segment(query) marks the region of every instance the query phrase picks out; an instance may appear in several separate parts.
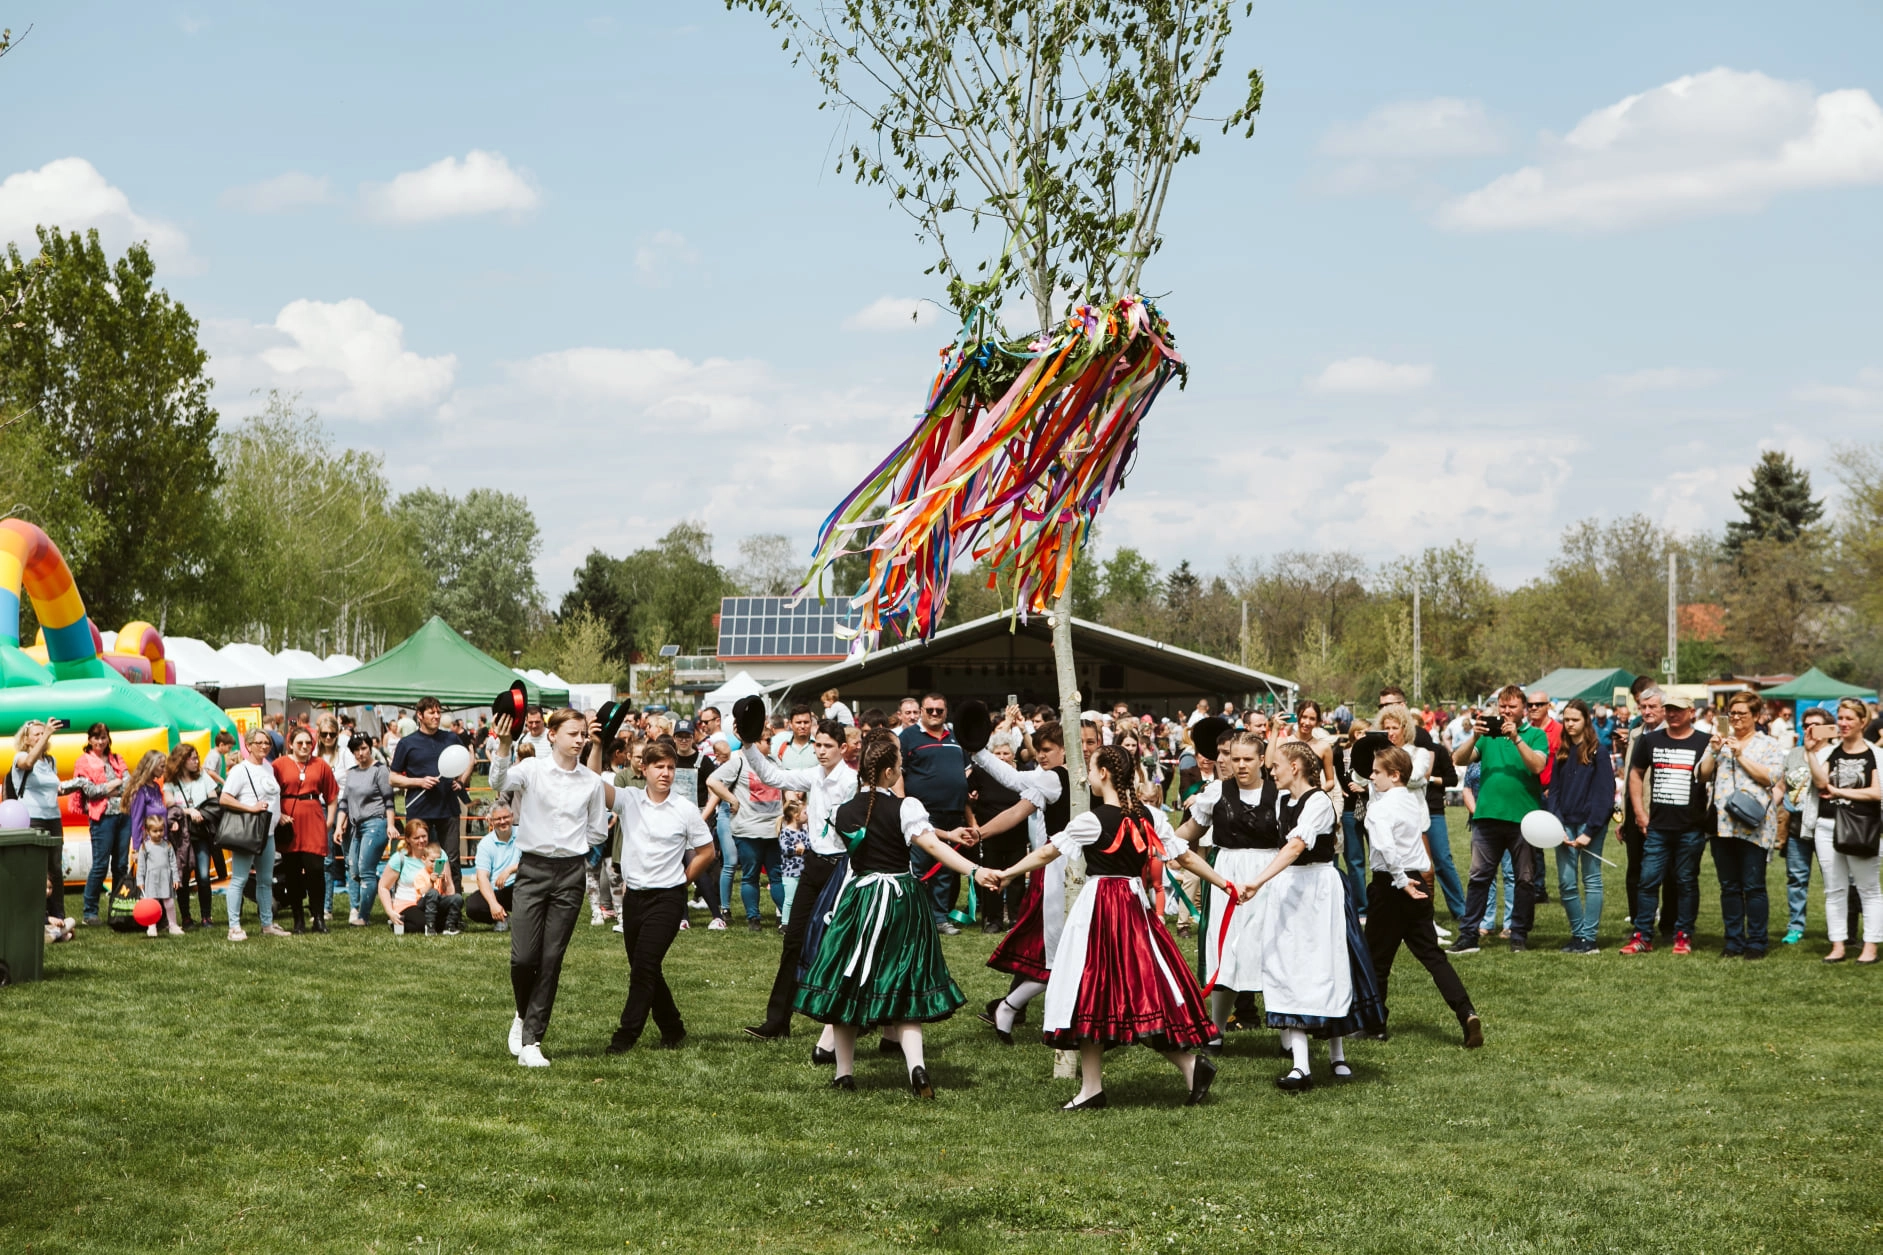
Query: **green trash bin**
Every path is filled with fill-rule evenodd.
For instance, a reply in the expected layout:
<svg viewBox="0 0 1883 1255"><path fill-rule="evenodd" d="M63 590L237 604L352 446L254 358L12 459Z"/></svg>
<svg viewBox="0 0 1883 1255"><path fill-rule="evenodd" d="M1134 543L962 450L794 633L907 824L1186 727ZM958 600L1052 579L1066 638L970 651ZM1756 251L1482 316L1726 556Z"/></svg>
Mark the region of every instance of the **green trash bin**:
<svg viewBox="0 0 1883 1255"><path fill-rule="evenodd" d="M48 850L58 849L62 842L61 835L32 828L0 830L0 985L42 980L45 941Z"/></svg>

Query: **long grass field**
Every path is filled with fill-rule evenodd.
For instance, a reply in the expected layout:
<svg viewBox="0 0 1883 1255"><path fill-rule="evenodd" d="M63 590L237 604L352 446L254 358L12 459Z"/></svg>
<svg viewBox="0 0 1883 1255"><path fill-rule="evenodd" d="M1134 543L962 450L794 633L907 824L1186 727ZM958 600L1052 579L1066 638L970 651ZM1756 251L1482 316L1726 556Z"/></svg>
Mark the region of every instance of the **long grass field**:
<svg viewBox="0 0 1883 1255"><path fill-rule="evenodd" d="M981 964L993 940L974 930L944 941L969 1007L928 1034L938 1101L912 1099L899 1061L860 1051L858 1093L833 1093L808 1058L815 1026L802 1019L789 1042L761 1045L738 1031L758 1019L779 948L776 931L709 933L697 911L666 965L691 1034L680 1050L604 1055L628 973L618 935L583 921L570 951L542 1072L519 1070L506 1051L508 938L479 928L456 938L394 937L384 928L229 945L218 930L155 940L94 928L48 952L48 980L0 991L0 1251L753 1251L1490 1253L1495 1252L1879 1252L1883 1238L1883 968L1828 966L1815 882L1809 940L1756 963L1721 959L1714 869L1703 864L1699 952L1622 958L1621 869L1612 872L1599 956L1557 954L1568 934L1553 886L1527 954L1495 945L1456 962L1486 1021L1487 1047L1469 1054L1422 969L1403 955L1392 979L1393 1040L1353 1044L1356 1081L1292 1097L1276 1090L1276 1035L1262 1029L1231 1034L1211 1101L1186 1110L1175 1071L1146 1050L1114 1052L1107 1065L1108 1112L1061 1113L1077 1082L1057 1079L1036 1036L1004 1049L972 1013L1007 982ZM1770 865L1775 940L1783 931L1783 862Z"/></svg>

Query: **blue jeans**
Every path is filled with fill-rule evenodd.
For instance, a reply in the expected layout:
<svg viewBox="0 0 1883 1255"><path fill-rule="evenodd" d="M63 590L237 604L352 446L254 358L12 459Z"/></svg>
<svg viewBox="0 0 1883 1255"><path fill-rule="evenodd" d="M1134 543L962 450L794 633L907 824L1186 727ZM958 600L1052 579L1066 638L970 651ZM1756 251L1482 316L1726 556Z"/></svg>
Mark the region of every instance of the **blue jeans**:
<svg viewBox="0 0 1883 1255"><path fill-rule="evenodd" d="M1729 837L1715 837L1712 841L1712 851L1720 886L1726 954L1764 953L1767 948L1769 904L1766 882L1767 851L1753 842Z"/></svg>
<svg viewBox="0 0 1883 1255"><path fill-rule="evenodd" d="M372 907L376 899L380 865L387 843L387 823L384 816L365 820L350 826L345 854L347 862L345 883L351 905L363 922L370 920Z"/></svg>
<svg viewBox="0 0 1883 1255"><path fill-rule="evenodd" d="M1788 929L1803 933L1805 929L1812 859L1815 853L1815 842L1811 834L1807 833L1802 837L1793 835L1785 844L1786 878L1786 893L1789 918ZM1798 828L1800 821L1794 818L1793 827Z"/></svg>
<svg viewBox="0 0 1883 1255"><path fill-rule="evenodd" d="M1367 903L1368 860L1360 825L1353 810L1343 810L1340 819L1344 838L1342 856L1344 867L1343 875L1347 882L1349 891L1357 911L1363 913Z"/></svg>
<svg viewBox="0 0 1883 1255"><path fill-rule="evenodd" d="M721 864L719 875L719 897L722 913L729 917L733 875L740 865L740 858L738 846L730 831L730 815L726 806L722 805L715 811L714 822L715 835Z"/></svg>
<svg viewBox="0 0 1883 1255"><path fill-rule="evenodd" d="M95 919L99 914L100 893L108 870L114 897L121 883L128 879L131 834L128 814L105 815L90 824L90 831L93 859L83 895L83 916Z"/></svg>
<svg viewBox="0 0 1883 1255"><path fill-rule="evenodd" d="M1448 909L1454 920L1462 920L1465 907L1465 894L1450 851L1447 817L1443 813L1430 815L1429 839L1436 876Z"/></svg>
<svg viewBox="0 0 1883 1255"><path fill-rule="evenodd" d="M1565 843L1557 849L1559 890L1573 939L1595 941L1604 901L1603 865L1598 857L1602 850L1608 825L1600 823L1567 826L1567 835L1571 840L1587 834L1591 841L1587 847L1576 847Z"/></svg>
<svg viewBox="0 0 1883 1255"><path fill-rule="evenodd" d="M771 896L782 920L785 900L781 874L782 857L778 839L736 837L739 866L741 870L740 885L741 900L748 920L758 920L760 905L758 877L761 868L767 874Z"/></svg>
<svg viewBox="0 0 1883 1255"><path fill-rule="evenodd" d="M258 854L230 851L230 876L226 891L228 926L232 930L240 926L244 891L251 868L256 873L256 897L261 928L266 928L273 924L273 905L272 892L276 855L274 834L271 830Z"/></svg>
<svg viewBox="0 0 1883 1255"><path fill-rule="evenodd" d="M1652 936L1655 912L1663 882L1671 873L1677 889L1675 931L1691 937L1698 908L1698 871L1706 843L1705 834L1697 830L1674 832L1648 830L1643 841L1643 865L1634 908L1634 929L1643 936Z"/></svg>

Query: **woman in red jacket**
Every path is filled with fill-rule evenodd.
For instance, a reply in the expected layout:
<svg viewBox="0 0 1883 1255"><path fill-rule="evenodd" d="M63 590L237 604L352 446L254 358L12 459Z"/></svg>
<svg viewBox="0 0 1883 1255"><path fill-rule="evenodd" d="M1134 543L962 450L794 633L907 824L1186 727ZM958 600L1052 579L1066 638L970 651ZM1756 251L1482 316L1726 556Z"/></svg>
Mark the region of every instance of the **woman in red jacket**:
<svg viewBox="0 0 1883 1255"><path fill-rule="evenodd" d="M281 827L292 830L284 843L277 834L277 845L285 862L284 879L295 920L293 932L299 934L309 930L303 911L311 918L311 931L326 934L325 867L339 785L325 761L313 756L313 736L304 726L293 733L288 756L275 760L273 769L281 790Z"/></svg>

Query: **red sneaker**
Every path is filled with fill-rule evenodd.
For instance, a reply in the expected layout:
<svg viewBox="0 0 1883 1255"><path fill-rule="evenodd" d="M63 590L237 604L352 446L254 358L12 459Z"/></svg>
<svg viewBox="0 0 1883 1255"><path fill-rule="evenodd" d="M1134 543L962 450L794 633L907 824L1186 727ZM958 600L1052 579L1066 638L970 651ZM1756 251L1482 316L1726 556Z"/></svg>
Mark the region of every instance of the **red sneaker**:
<svg viewBox="0 0 1883 1255"><path fill-rule="evenodd" d="M1692 948L1690 936L1684 932L1677 932L1672 948L1672 952L1677 955L1691 954Z"/></svg>
<svg viewBox="0 0 1883 1255"><path fill-rule="evenodd" d="M1650 939L1637 931L1633 936L1631 940L1621 948L1620 953L1624 955L1633 955L1651 952L1654 948Z"/></svg>

